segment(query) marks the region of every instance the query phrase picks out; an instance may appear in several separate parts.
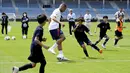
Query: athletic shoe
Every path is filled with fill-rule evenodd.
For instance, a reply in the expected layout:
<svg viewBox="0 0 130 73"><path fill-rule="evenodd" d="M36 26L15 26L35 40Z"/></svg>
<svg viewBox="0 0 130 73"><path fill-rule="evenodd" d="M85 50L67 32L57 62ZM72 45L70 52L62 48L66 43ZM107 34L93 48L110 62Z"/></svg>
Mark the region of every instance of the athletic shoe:
<svg viewBox="0 0 130 73"><path fill-rule="evenodd" d="M19 69L18 67L14 66L12 69L12 73L18 73Z"/></svg>
<svg viewBox="0 0 130 73"><path fill-rule="evenodd" d="M99 52L101 55L103 52L103 50L100 49Z"/></svg>
<svg viewBox="0 0 130 73"><path fill-rule="evenodd" d="M105 49L106 49L106 46L102 44L101 46Z"/></svg>
<svg viewBox="0 0 130 73"><path fill-rule="evenodd" d="M49 52L55 55L57 53L55 51L50 48L51 49L48 49Z"/></svg>

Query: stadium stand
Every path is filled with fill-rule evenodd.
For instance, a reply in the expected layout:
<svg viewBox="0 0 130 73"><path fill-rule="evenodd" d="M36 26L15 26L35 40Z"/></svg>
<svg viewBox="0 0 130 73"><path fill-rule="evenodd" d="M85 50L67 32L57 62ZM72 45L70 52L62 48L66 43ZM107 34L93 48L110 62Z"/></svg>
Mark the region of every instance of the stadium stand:
<svg viewBox="0 0 130 73"><path fill-rule="evenodd" d="M63 4L63 2L67 4L68 8L63 14L63 16L65 19L68 13L68 9L72 8L75 13L77 17L82 16L86 13L86 10L89 10L92 15L93 18L97 18L97 16L107 15L112 19L115 17L110 17L120 8L124 8L127 14L130 15L130 4L128 7L127 2L126 0L125 1L121 1L113 0L115 1L110 0L110 1L108 0L104 2L104 3L103 5L103 1L99 0L100 1L95 0L91 1L93 0L81 0L79 5L78 0L53 0L56 2L54 2L51 0L2 0L2 2L0 6L0 12L3 13L1 12L12 13L16 13L17 18L20 18L23 12L27 12L29 17L32 18L36 18L37 15L41 13L46 13L49 18L54 9L58 7L62 2ZM45 4L47 3L52 7L48 8L42 8L44 4ZM116 6L118 7L113 7Z"/></svg>

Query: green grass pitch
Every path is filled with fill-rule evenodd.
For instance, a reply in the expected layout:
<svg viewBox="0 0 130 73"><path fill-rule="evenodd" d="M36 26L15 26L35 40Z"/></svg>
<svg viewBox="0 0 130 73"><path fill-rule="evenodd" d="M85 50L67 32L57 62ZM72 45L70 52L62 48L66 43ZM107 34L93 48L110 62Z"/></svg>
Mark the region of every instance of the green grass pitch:
<svg viewBox="0 0 130 73"><path fill-rule="evenodd" d="M130 24L128 23L124 23L124 27L125 25L127 28L123 30L124 39L123 37L123 39L119 41L119 48L117 48L113 46L114 38L114 31L116 23L112 22L111 23L110 22L112 31L108 31L107 33L110 38L109 42L106 45L107 49L105 51L101 46L103 39L97 46L102 49L103 49L103 54L101 55L96 51L91 49L90 45L89 47L88 45L87 48L89 54L92 58L91 59L85 58L85 56L81 48L75 39L74 36L69 36L68 29L68 23L65 22L65 28L62 28L66 37L66 39L63 43L63 47L64 55L70 59L72 60L68 62L57 62L56 55L53 55L43 48L43 51L47 61L46 70L45 68L45 73L130 73L130 32L129 34L130 28L129 30ZM5 41L3 36L1 34L0 37L0 73L11 73L12 71L12 67L14 66L18 66L18 67L30 62L27 58L28 57L30 53L30 49L31 39L34 31L37 25L38 25L37 22L30 22L29 25L30 26L29 28L28 39L24 40L22 39L21 32L21 23L19 22L11 22L12 29L10 33L9 32L9 36L16 36L16 40L13 40ZM44 37L47 37L47 42L44 43L48 45L51 46L52 46L55 41L53 41L48 31L48 24L46 24L44 28ZM91 41L94 42L98 39L99 29L98 31L95 35L94 30L94 29L98 23L99 22L96 22L92 23L92 28L91 28L93 35L94 36L90 36L87 34ZM39 64L37 64L36 68L30 69L19 73L38 73L39 71ZM58 54L57 48L56 51Z"/></svg>

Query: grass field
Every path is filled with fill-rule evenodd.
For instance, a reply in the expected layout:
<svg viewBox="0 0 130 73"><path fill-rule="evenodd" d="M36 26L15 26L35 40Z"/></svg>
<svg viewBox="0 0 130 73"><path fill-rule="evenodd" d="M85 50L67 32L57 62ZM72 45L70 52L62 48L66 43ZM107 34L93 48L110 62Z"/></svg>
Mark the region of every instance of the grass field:
<svg viewBox="0 0 130 73"><path fill-rule="evenodd" d="M63 46L65 56L72 60L68 62L63 62L61 63L57 61L56 57L57 56L50 53L46 50L43 47L43 51L47 61L46 69L45 73L130 73L130 32L129 34L130 28L129 30L130 24L128 23L123 23L125 24L123 25L128 27L123 31L124 39L123 38L120 42L119 40L119 46L121 46L117 48L113 46L114 39L114 35L115 23L111 23L111 25L112 31L108 31L108 35L110 36L110 39L106 46L107 48L105 51L101 46L101 45L103 41L97 45L99 48L103 49L103 54L101 55L96 51L91 49L91 47L87 46L87 49L90 56L94 58L92 58L90 59L85 57L81 48L76 41L74 37L75 36L69 36L68 29L68 23L65 23L66 25L65 29L64 27L63 30L65 35L67 39L64 41ZM1 34L0 37L0 73L9 73L13 72L11 71L13 66L18 66L18 67L29 62L27 59L30 53L30 45L32 36L35 29L37 25L37 22L30 22L29 25L30 25L29 30L28 39L24 40L22 39L21 32L21 23L19 22L15 23L11 22L12 30L9 34L11 36L16 36L16 40L13 40L5 41L3 36ZM47 37L47 41L45 44L52 46L55 41L52 41L51 37L48 31L48 26L47 24L44 28L44 37ZM92 31L94 35L95 36L87 36L92 40L90 41L95 42L98 38L98 36L99 30L98 33L94 34L94 29L96 26L97 22L93 23L92 24ZM30 69L19 73L38 73L39 71L39 63L34 69ZM58 54L57 48L56 51Z"/></svg>

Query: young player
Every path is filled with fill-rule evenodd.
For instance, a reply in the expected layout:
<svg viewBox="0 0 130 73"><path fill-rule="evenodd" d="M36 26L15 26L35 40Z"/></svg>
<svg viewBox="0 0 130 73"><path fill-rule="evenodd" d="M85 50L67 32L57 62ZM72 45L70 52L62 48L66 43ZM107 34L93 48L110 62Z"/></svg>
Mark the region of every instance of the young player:
<svg viewBox="0 0 130 73"><path fill-rule="evenodd" d="M46 15L42 14L38 16L37 19L37 20L39 24L36 29L33 36L31 46L30 52L31 52L29 57L28 58L29 61L30 59L31 63L26 64L20 67L13 67L12 71L13 69L13 73L18 73L19 71L23 71L29 69L29 68L33 68L37 65L36 64L40 62L41 66L40 65L39 73L44 73L44 69L46 64L46 61L44 55L42 51L42 47L46 49L50 48L49 47L43 44L42 41L46 41L47 40L42 38L44 33L43 32L43 27L46 23L47 18Z"/></svg>
<svg viewBox="0 0 130 73"><path fill-rule="evenodd" d="M4 35L4 29L5 27L6 35L8 35L8 28L7 30L8 22L8 15L7 17L6 13L3 12L2 15L2 21L1 26L2 24L2 30L1 30L3 37Z"/></svg>
<svg viewBox="0 0 130 73"><path fill-rule="evenodd" d="M67 20L69 21L69 32L72 37L72 25L73 27L74 28L76 16L74 12L73 14L73 10L71 9L70 8L69 13L67 16Z"/></svg>
<svg viewBox="0 0 130 73"><path fill-rule="evenodd" d="M64 57L62 49L62 43L65 39L65 37L62 30L59 28L60 24L63 28L64 26L64 25L61 21L60 23L61 13L65 11L67 7L66 4L64 4L64 3L60 5L59 8L55 9L50 17L51 19L49 26L49 30L51 35L54 41L55 39L56 41L52 47L50 47L48 51L54 54L56 54L54 50L57 46L58 47L59 53L57 56L57 59L68 60L68 59Z"/></svg>
<svg viewBox="0 0 130 73"><path fill-rule="evenodd" d="M124 10L123 8L119 8L121 9L115 13L115 18L117 22L119 20L119 16L122 16L122 20L124 20L125 15Z"/></svg>
<svg viewBox="0 0 130 73"><path fill-rule="evenodd" d="M102 53L102 50L98 48L95 44L92 44L92 43L89 39L85 33L86 31L88 34L89 30L84 24L83 26L83 18L78 18L78 23L75 27L73 31L76 39L79 44L83 49L83 51L86 56L86 57L90 57L89 56L87 52L86 47L84 43L84 42L88 45L89 45L95 49L100 53Z"/></svg>
<svg viewBox="0 0 130 73"><path fill-rule="evenodd" d="M119 16L119 20L116 21L117 25L116 24L115 35L115 39L114 46L117 46L118 41L122 39L123 39L123 37L122 32L123 28L127 28L123 26L123 20L122 22L123 17L121 16Z"/></svg>
<svg viewBox="0 0 130 73"><path fill-rule="evenodd" d="M90 31L91 28L91 24L92 26L91 22L92 16L89 11L88 9L85 15L84 14L85 25ZM92 34L89 30L89 33L92 37Z"/></svg>
<svg viewBox="0 0 130 73"><path fill-rule="evenodd" d="M23 38L25 35L27 38L28 30L29 24L28 26L29 19L26 12L25 13L24 11L23 16L21 20L22 24L21 29L22 27L22 34Z"/></svg>
<svg viewBox="0 0 130 73"><path fill-rule="evenodd" d="M101 29L100 30L99 40L96 41L95 45L97 45L104 37L105 39L105 40L103 44L102 45L103 48L107 48L105 46L109 39L109 38L106 33L108 29L109 31L111 29L110 26L109 22L108 21L108 16L103 16L103 21L99 24L96 26ZM95 34L97 29L96 27Z"/></svg>

